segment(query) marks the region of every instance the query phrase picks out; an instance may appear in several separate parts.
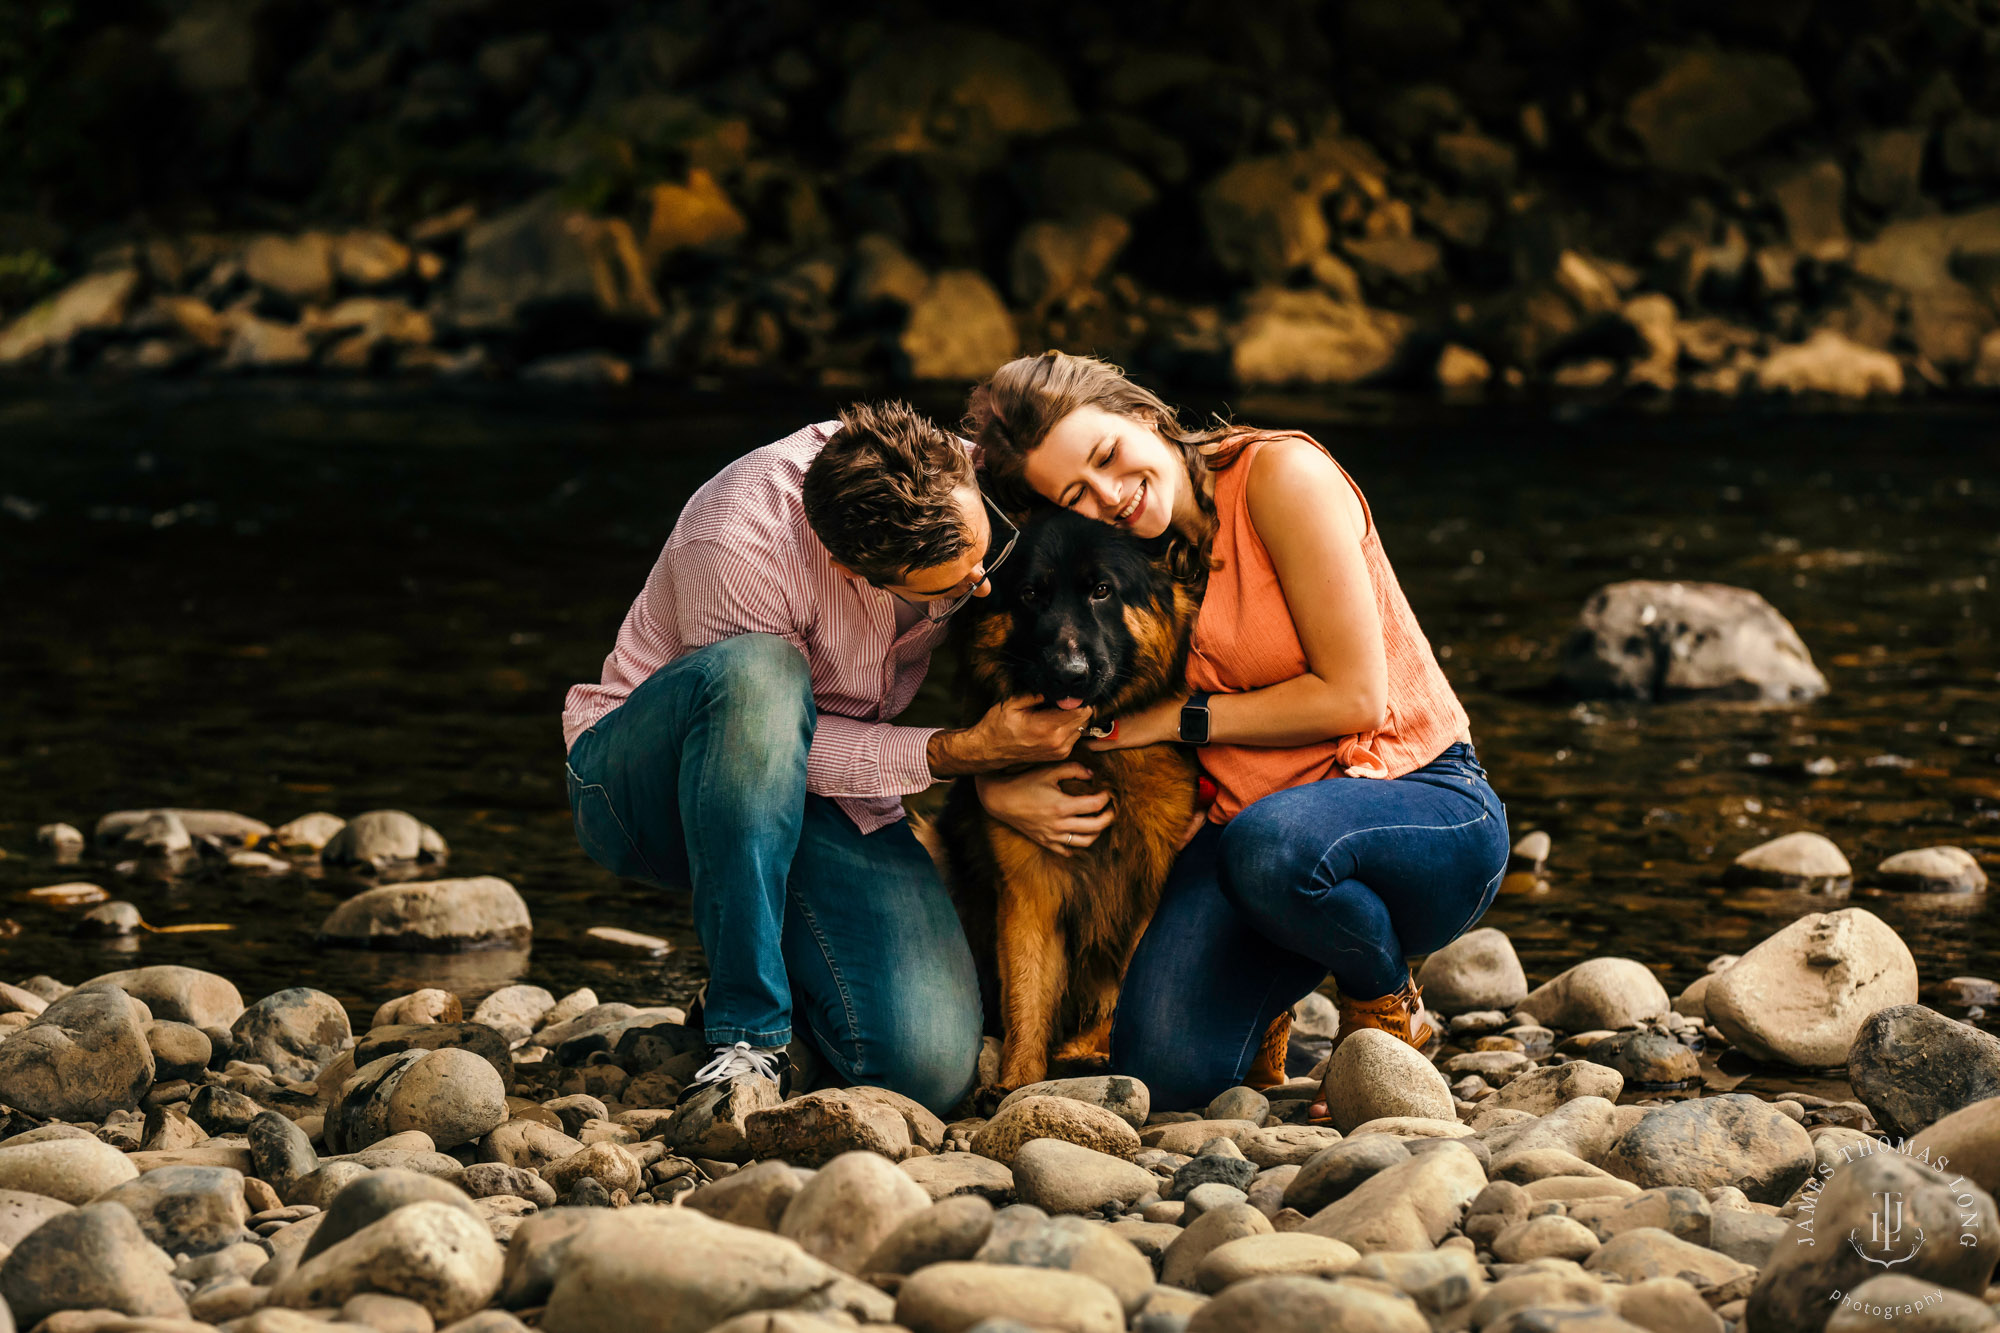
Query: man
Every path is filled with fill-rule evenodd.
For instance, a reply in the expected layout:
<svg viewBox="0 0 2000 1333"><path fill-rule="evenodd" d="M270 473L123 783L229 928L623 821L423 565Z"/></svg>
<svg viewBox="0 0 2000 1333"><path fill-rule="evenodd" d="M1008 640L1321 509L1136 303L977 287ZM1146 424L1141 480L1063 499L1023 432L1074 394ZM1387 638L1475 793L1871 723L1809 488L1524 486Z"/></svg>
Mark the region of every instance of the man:
<svg viewBox="0 0 2000 1333"><path fill-rule="evenodd" d="M973 961L948 895L904 817L899 798L948 777L1065 758L1088 718L1011 699L962 731L907 727L891 722L914 698L953 609L990 589L986 575L1010 550L1014 529L978 491L968 446L903 405L860 406L745 455L691 497L623 625L598 683L570 689L564 715L569 790L579 842L594 860L626 879L692 887L695 922L711 972L699 1017L715 1056L696 1076L702 1084L760 1075L787 1087L795 1018L848 1081L892 1088L941 1113L961 1100L974 1079L982 1026Z"/></svg>

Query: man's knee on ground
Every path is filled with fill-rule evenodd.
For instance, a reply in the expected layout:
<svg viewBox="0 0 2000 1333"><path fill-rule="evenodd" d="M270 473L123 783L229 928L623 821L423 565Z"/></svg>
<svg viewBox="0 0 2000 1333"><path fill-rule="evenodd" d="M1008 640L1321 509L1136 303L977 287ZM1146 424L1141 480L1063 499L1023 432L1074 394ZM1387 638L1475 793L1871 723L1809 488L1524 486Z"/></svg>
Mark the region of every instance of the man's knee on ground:
<svg viewBox="0 0 2000 1333"><path fill-rule="evenodd" d="M976 1006L964 1016L943 1012L944 1005L925 1020L903 1024L901 1030L875 1038L863 1048L859 1065L851 1073L856 1082L882 1087L911 1098L943 1118L972 1090L982 1041Z"/></svg>

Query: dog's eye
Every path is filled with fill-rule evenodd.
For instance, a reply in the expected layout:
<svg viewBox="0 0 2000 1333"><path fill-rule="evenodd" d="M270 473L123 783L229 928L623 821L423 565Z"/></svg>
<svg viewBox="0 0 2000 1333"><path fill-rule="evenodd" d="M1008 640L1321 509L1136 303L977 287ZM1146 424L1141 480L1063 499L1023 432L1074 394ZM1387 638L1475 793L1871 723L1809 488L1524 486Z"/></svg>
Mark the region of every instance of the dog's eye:
<svg viewBox="0 0 2000 1333"><path fill-rule="evenodd" d="M1031 603L1036 600L1037 592L1033 587L1023 587L1019 593L1020 600L1024 603Z"/></svg>
<svg viewBox="0 0 2000 1333"><path fill-rule="evenodd" d="M1092 589L1091 596L1092 601L1101 601L1109 599L1112 595L1113 591L1111 584L1107 582L1100 582Z"/></svg>

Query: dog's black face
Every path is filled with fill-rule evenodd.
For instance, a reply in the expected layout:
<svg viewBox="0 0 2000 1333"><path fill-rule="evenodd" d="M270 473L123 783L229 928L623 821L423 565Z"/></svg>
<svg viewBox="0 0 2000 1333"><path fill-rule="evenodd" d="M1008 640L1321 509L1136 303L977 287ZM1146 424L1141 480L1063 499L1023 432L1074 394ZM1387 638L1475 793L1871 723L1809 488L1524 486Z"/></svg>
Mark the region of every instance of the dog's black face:
<svg viewBox="0 0 2000 1333"><path fill-rule="evenodd" d="M1175 587L1159 561L1162 543L1141 541L1116 527L1053 508L1039 513L1024 525L1017 550L994 578L994 590L977 612L975 671L996 695L1039 694L1050 704L1086 705L1103 717L1134 705L1139 694L1161 695L1180 671L1192 602Z"/></svg>

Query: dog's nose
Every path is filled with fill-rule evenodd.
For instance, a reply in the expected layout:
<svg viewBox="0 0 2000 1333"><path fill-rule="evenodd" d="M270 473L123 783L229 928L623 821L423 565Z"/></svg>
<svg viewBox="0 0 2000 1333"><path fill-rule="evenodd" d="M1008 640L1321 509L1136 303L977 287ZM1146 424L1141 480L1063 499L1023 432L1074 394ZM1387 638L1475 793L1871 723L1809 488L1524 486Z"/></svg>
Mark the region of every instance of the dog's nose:
<svg viewBox="0 0 2000 1333"><path fill-rule="evenodd" d="M1047 663L1056 682L1063 686L1080 686L1088 682L1090 672L1088 660L1079 645L1072 641L1052 646L1047 657Z"/></svg>

